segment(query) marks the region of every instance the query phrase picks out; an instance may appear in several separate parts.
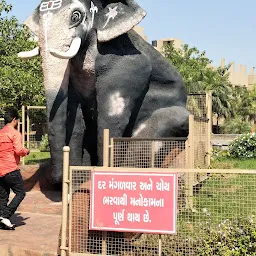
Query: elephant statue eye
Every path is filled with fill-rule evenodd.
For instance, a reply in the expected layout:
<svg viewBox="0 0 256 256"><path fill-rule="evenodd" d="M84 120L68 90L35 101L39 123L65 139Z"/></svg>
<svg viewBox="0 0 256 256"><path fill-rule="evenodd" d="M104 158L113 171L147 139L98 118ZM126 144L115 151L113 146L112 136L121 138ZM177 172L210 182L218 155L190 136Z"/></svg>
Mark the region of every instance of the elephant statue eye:
<svg viewBox="0 0 256 256"><path fill-rule="evenodd" d="M81 21L82 19L82 13L81 12L76 10L76 11L73 12L71 16L71 21L74 25L75 22L75 24Z"/></svg>

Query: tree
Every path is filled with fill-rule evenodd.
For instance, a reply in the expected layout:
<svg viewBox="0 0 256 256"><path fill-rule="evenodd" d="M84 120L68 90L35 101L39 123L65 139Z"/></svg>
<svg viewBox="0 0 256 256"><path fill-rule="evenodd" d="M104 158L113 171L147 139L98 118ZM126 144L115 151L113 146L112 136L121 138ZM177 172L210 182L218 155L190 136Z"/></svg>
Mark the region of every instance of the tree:
<svg viewBox="0 0 256 256"><path fill-rule="evenodd" d="M17 53L21 51L31 50L36 46L36 42L32 38L30 33L23 25L19 24L17 19L13 16L9 17L7 15L12 11L12 6L4 0L0 0L0 104L0 115L5 106L14 106L21 110L21 105L45 105L45 101L43 85L43 78L40 57L25 61L18 58Z"/></svg>
<svg viewBox="0 0 256 256"><path fill-rule="evenodd" d="M230 119L226 119L221 127L221 133L228 134L238 134L249 133L251 130L251 126L249 122L241 119L241 117L237 117Z"/></svg>
<svg viewBox="0 0 256 256"><path fill-rule="evenodd" d="M169 61L177 68L183 77L186 87L187 93L203 93L211 91L213 98L213 112L217 114L220 117L224 117L226 118L234 115L232 107L232 86L229 80L228 74L227 69L228 71L229 65L223 68L219 67L217 69L211 66L211 61L206 56L206 52L201 52L195 47L189 48L188 44L183 45L181 49L176 49L171 43L164 48L164 54Z"/></svg>
<svg viewBox="0 0 256 256"><path fill-rule="evenodd" d="M256 116L256 86L254 86L252 90L248 91L247 88L235 88L237 89L233 92L237 95L233 98L235 98L236 114L241 120L246 121L251 121L251 124L253 124L254 128L253 128L255 132Z"/></svg>
<svg viewBox="0 0 256 256"><path fill-rule="evenodd" d="M248 104L249 105L247 109L248 111L248 113L249 119L254 121L255 124L256 120L256 85L255 87L254 85L253 90L249 91Z"/></svg>
<svg viewBox="0 0 256 256"><path fill-rule="evenodd" d="M246 87L234 86L236 87L233 87L232 95L233 101L232 99L232 103L234 114L235 117L239 117L242 121L249 121L250 117L251 99L250 93Z"/></svg>

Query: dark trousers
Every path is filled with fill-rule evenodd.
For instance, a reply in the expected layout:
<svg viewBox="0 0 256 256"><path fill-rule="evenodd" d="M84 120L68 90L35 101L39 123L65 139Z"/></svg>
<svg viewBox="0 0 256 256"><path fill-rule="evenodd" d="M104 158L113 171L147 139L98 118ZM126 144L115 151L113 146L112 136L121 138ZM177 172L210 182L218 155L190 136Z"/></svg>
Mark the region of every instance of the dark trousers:
<svg viewBox="0 0 256 256"><path fill-rule="evenodd" d="M26 194L24 187L24 183L21 174L19 170L15 170L15 171L9 173L2 177L0 177L0 217L8 218L8 219L13 215L24 198ZM12 201L8 204L10 192L10 188L15 194L15 196Z"/></svg>

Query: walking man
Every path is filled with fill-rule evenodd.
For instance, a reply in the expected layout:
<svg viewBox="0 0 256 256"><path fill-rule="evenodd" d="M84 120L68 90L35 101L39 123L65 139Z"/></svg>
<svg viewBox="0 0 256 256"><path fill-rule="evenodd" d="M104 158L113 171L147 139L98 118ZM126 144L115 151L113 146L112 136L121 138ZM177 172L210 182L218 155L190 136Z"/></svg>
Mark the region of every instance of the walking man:
<svg viewBox="0 0 256 256"><path fill-rule="evenodd" d="M19 116L17 111L13 109L6 110L4 117L5 125L3 129L0 130L0 222L4 228L10 229L14 229L16 227L9 221L10 217L14 214L21 202L24 198L26 194L24 187L24 183L18 166L20 161L20 156L24 156L28 155L30 151L22 146L22 138L21 133L17 131L18 123ZM14 192L15 196L12 201L8 204L9 201L10 189Z"/></svg>

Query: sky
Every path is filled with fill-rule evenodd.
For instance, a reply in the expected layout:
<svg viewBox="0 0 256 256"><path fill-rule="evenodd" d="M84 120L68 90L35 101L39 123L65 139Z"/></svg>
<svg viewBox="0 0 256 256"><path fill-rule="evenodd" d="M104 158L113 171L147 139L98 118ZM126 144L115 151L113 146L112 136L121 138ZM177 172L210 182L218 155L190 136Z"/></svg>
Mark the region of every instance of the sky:
<svg viewBox="0 0 256 256"><path fill-rule="evenodd" d="M144 29L149 42L163 38L178 38L191 47L195 46L201 51L205 51L208 58L212 60L214 65L219 65L222 57L226 59L226 64L233 61L237 64L247 65L247 72L256 65L256 32L256 0L137 0L137 2L148 14L140 24ZM6 0L13 5L13 9L12 14L18 18L21 22L25 20L40 2L39 0Z"/></svg>

